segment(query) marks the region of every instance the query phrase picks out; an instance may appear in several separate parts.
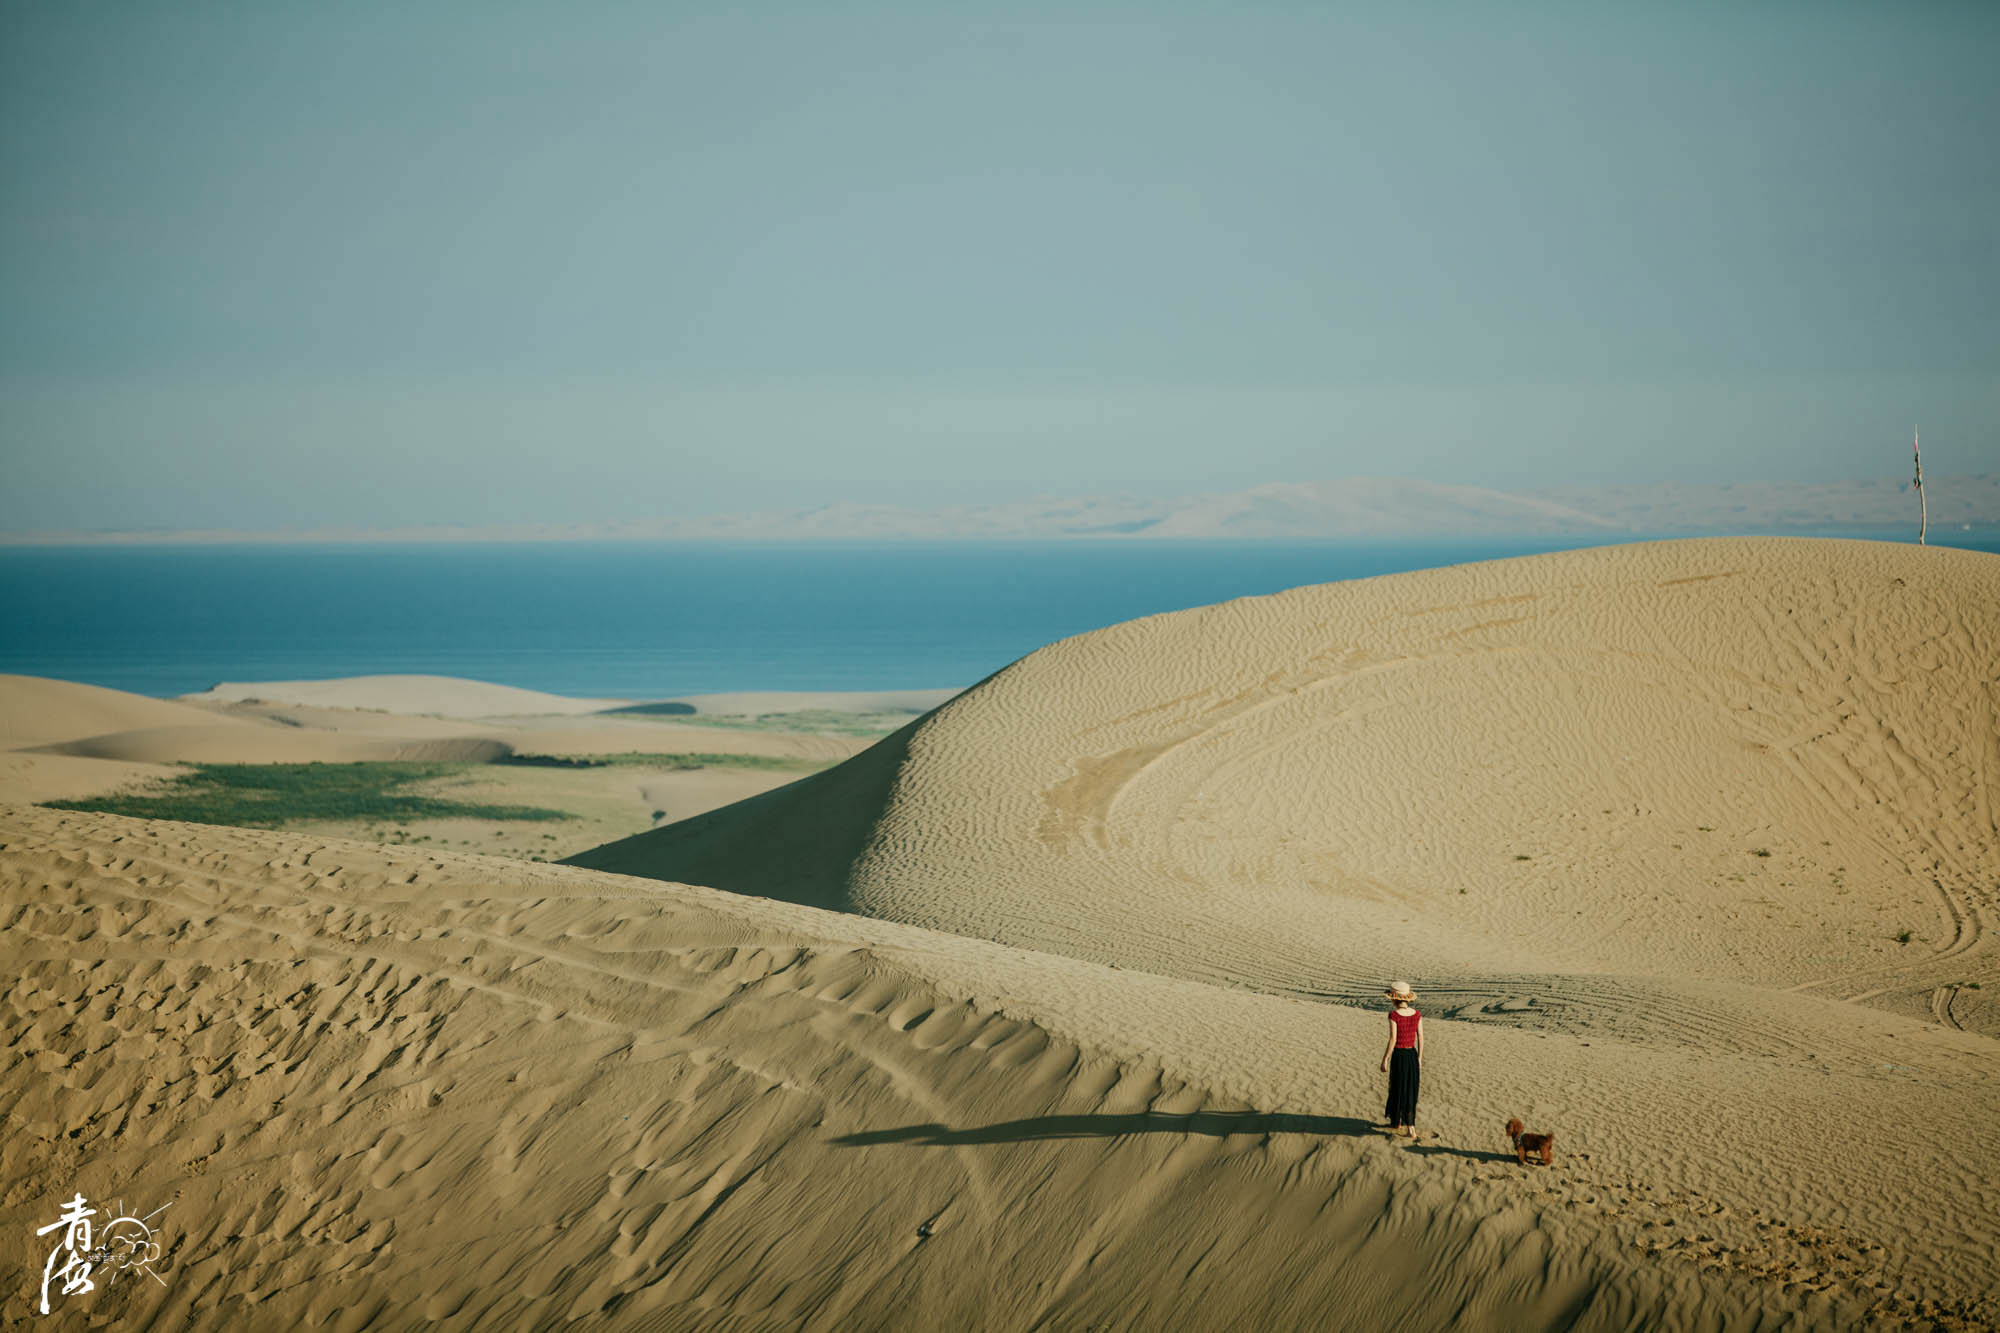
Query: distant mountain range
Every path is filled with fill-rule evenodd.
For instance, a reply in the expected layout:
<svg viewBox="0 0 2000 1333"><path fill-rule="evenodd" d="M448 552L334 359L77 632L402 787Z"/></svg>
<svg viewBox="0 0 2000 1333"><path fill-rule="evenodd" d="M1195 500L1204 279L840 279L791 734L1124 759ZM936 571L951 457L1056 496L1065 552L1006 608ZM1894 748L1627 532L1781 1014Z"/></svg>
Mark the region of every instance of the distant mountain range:
<svg viewBox="0 0 2000 1333"><path fill-rule="evenodd" d="M1511 492L1398 478L1351 478L1343 480L1269 484L1245 490L1165 499L1107 496L926 509L846 503L789 511L603 523L276 532L17 533L0 536L0 542L323 541L704 539L997 539L1106 538L1262 539L1736 533L1869 531L1918 527L1918 500L1908 481L1876 480L1810 483L1759 482L1719 485L1574 486ZM1926 483L1932 531L2000 531L2000 474L1930 478Z"/></svg>
<svg viewBox="0 0 2000 1333"><path fill-rule="evenodd" d="M1917 527L1918 500L1908 483L1885 480L1800 484L1764 482L1723 485L1582 486L1511 492L1398 478L1352 478L1334 481L1268 484L1246 490L1160 500L1108 497L923 510L844 503L800 511L672 521L658 526L658 535L690 537L1029 537L1272 538L1772 532ZM1931 527L2000 529L2000 474L1927 480Z"/></svg>

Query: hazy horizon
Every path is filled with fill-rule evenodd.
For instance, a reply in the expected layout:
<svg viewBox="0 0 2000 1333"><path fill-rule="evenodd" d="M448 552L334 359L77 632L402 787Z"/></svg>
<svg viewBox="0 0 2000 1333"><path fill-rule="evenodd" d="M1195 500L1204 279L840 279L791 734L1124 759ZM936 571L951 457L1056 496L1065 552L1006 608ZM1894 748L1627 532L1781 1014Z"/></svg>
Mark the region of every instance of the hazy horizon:
<svg viewBox="0 0 2000 1333"><path fill-rule="evenodd" d="M1116 493L1161 497L1366 474L1490 488L1907 478L1910 429L1922 426L1927 475L1989 472L2000 451L2000 175L1987 140L2000 118L2000 7L1836 4L1714 7L1084 7L1047 15L883 4L741 15L689 6L232 8L11 6L1 17L0 428L8 468L0 530L376 527L611 522L870 502L929 507Z"/></svg>

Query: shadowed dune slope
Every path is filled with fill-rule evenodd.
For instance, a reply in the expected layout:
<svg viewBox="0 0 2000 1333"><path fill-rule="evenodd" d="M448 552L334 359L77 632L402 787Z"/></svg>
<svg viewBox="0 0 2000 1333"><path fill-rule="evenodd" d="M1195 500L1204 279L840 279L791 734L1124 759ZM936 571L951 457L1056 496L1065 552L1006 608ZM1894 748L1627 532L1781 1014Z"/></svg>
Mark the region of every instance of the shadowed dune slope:
<svg viewBox="0 0 2000 1333"><path fill-rule="evenodd" d="M1992 937L2000 864L2000 559L1980 553L1871 542L1763 538L1677 541L1575 551L1308 588L1117 625L1036 652L846 766L748 803L581 854L575 864L776 896L1169 975L1360 999L1406 973L1467 1011L1531 1021L1606 1006L1644 1024L1656 985L1734 983L1842 998L2000 1032Z"/></svg>
<svg viewBox="0 0 2000 1333"><path fill-rule="evenodd" d="M2000 1318L1991 1202L1994 1042L1798 996L1844 1044L1756 1058L1439 1023L1427 1082L1439 1138L1409 1149L1372 1134L1380 1014L1132 972L783 903L587 871L356 842L0 807L0 907L14 980L0 1008L0 1230L30 1240L73 1193L160 1215L161 1281L133 1277L69 1299L52 1327L364 1329L593 1327L662 1329L1125 1328L1714 1329L1972 1327ZM42 1257L25 1244L0 1251L0 1313L28 1324ZM1558 1164L1529 1170L1496 1151L1506 1114L1560 1132ZM1892 1123L1921 1091L1927 1130L1882 1151L1850 1127Z"/></svg>
<svg viewBox="0 0 2000 1333"><path fill-rule="evenodd" d="M920 719L838 766L716 811L582 853L566 863L652 878L665 862L711 873L728 890L833 910L848 908L850 870L867 850L880 813L893 792ZM684 882L706 883L698 874Z"/></svg>

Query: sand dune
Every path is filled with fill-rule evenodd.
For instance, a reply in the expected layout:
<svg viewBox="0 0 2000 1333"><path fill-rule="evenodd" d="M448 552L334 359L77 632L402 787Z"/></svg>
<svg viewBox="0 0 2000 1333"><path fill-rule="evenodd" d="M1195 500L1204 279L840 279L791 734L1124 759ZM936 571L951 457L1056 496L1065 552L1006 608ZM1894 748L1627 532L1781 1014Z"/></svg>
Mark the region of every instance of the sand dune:
<svg viewBox="0 0 2000 1333"><path fill-rule="evenodd" d="M207 714L282 726L337 733L353 737L390 737L401 739L488 737L498 735L500 727L483 720L273 702L260 699L225 701L192 696L192 705ZM551 721L570 722L569 716L559 716ZM511 725L530 719L509 719Z"/></svg>
<svg viewBox="0 0 2000 1333"><path fill-rule="evenodd" d="M66 681L0 674L0 799L21 803L102 794L166 775L171 764L402 761L484 763L511 754L586 756L655 753L710 753L836 762L867 747L867 738L780 730L751 730L596 714L604 700L571 699L450 678L368 677L303 684L326 687L328 697L372 700L369 707L282 702L287 683L222 686L217 693L162 700ZM945 699L950 691L895 694L715 696L711 703L756 703L778 713L812 710L871 711ZM744 795L744 774L676 774L677 808L708 808ZM462 716L388 711L373 705L394 702L415 706L454 703ZM544 713L476 715L481 707L547 705ZM398 700L394 681L428 682ZM765 774L754 780L759 791L780 780Z"/></svg>
<svg viewBox="0 0 2000 1333"><path fill-rule="evenodd" d="M475 739L365 740L322 731L259 727L213 719L201 725L146 728L92 737L44 748L50 753L142 763L276 763L353 762L369 760L428 760L462 762L487 762L510 751L496 740Z"/></svg>
<svg viewBox="0 0 2000 1333"><path fill-rule="evenodd" d="M1990 1134L1994 1043L1853 1007L1793 997L1846 1029L1847 1054L1757 1058L1442 1022L1433 1038L1438 1140L1407 1149L1371 1133L1379 1014L1126 972L863 918L584 871L281 835L15 809L0 813L0 891L17 979L5 1008L0 1228L29 1237L72 1192L164 1213L162 1283L130 1278L91 1297L94 1319L179 1328L553 1327L572 1319L643 1328L1683 1328L1973 1326L2000 1316L1989 1183L2000 1166ZM1559 1128L1567 1150L1553 1169L1524 1169L1493 1150L1507 1113ZM1920 1094L1929 1123L1888 1150L1847 1138L1850 1121L1894 1122ZM40 1254L0 1256L8 1314L25 1320Z"/></svg>
<svg viewBox="0 0 2000 1333"><path fill-rule="evenodd" d="M475 718L517 715L555 715L592 713L631 702L613 699L582 699L461 678L423 675L370 675L323 680L291 681L224 682L185 698L192 702L237 702L252 700L345 709L365 709L399 714Z"/></svg>
<svg viewBox="0 0 2000 1333"><path fill-rule="evenodd" d="M122 790L133 789L171 778L179 771L168 765L95 759L67 755L0 750L0 805L91 798Z"/></svg>
<svg viewBox="0 0 2000 1333"><path fill-rule="evenodd" d="M97 796L142 786L171 776L177 763L339 762L378 759L485 761L510 752L505 742L471 736L359 736L269 719L222 716L209 709L76 683L21 676L0 676L0 801L21 803Z"/></svg>
<svg viewBox="0 0 2000 1333"><path fill-rule="evenodd" d="M77 683L22 676L0 676L0 751L114 761L126 764L324 762L389 759L485 762L511 750L505 743L467 731L440 734L413 718L414 726L372 727L353 733L308 725L297 719L241 715Z"/></svg>
<svg viewBox="0 0 2000 1333"><path fill-rule="evenodd" d="M200 703L202 713L331 733L352 738L391 738L402 743L438 740L494 740L522 754L583 756L667 752L723 753L834 761L848 757L867 746L868 739L803 731L749 729L621 715L561 713L479 719L416 715L258 701Z"/></svg>
<svg viewBox="0 0 2000 1333"><path fill-rule="evenodd" d="M0 674L0 751L65 743L105 734L160 727L207 725L214 721L211 715L188 705L99 687L37 677Z"/></svg>
<svg viewBox="0 0 2000 1333"><path fill-rule="evenodd" d="M330 710L362 711L405 718L471 719L576 717L634 707L633 700L570 697L455 677L399 675L374 675L310 681L228 682L183 698L183 702L212 707L253 703L272 713L284 708L316 711L315 725L350 725L322 716ZM683 705L690 715L756 716L811 712L852 713L921 713L937 707L958 692L954 688L886 691L766 691L696 694L650 701L652 705Z"/></svg>
<svg viewBox="0 0 2000 1333"><path fill-rule="evenodd" d="M1469 1012L1518 1000L1509 1022L1661 1002L1660 989L1714 981L1811 992L2000 1033L2000 979L1987 926L2000 908L2000 725L2000 559L1962 551L1849 541L1714 539L1570 552L1310 588L1126 624L1046 647L842 767L758 799L573 858L580 864L791 899L1149 971L1290 993L1373 994L1385 974L1449 989Z"/></svg>

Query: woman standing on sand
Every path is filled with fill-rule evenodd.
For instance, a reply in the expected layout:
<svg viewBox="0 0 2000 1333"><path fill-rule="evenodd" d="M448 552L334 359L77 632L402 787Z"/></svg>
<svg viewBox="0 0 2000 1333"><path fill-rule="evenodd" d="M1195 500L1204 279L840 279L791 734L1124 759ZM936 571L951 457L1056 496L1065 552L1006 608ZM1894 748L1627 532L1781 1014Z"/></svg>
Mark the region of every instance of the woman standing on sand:
<svg viewBox="0 0 2000 1333"><path fill-rule="evenodd" d="M1421 1016L1414 1006L1415 995L1406 981L1394 981L1384 995L1391 1000L1389 1041L1381 1062L1381 1069L1389 1074L1389 1087L1385 1113L1391 1132L1406 1137L1414 1137L1414 1120L1418 1097L1420 1067L1423 1043Z"/></svg>

